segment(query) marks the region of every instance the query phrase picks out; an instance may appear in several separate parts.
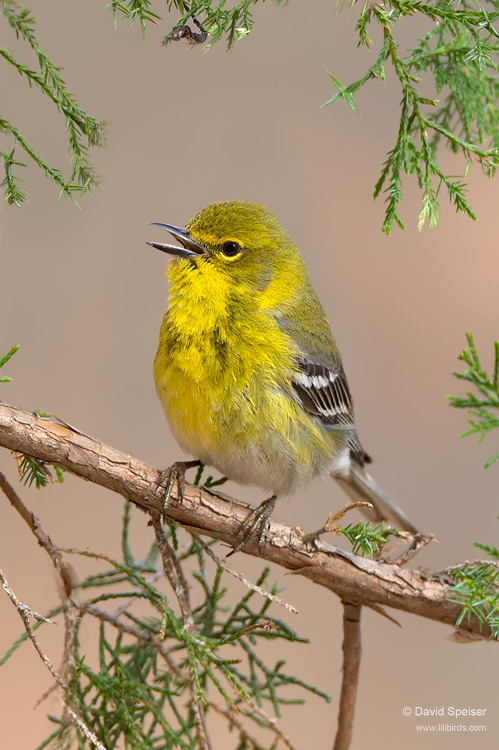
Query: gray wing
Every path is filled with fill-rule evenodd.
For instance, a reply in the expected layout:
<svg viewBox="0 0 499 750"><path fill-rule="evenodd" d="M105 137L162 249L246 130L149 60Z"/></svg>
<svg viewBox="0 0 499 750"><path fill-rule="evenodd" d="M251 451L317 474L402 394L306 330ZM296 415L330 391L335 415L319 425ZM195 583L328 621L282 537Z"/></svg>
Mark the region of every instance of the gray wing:
<svg viewBox="0 0 499 750"><path fill-rule="evenodd" d="M362 464L371 460L369 456L365 453L358 437L354 417L353 402L343 366L340 362L331 367L317 363L312 357L304 357L298 361L298 369L293 378L293 388L298 399L305 410L316 417L326 426L342 425L347 428L351 427L347 443L355 459Z"/></svg>

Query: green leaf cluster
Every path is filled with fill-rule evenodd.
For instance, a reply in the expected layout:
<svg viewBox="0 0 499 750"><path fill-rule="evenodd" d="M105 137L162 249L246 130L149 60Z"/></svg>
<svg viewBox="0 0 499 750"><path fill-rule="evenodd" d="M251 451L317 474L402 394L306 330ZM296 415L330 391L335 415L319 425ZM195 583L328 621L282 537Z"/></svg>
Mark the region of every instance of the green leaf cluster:
<svg viewBox="0 0 499 750"><path fill-rule="evenodd" d="M476 392L468 391L465 397L448 397L452 407L467 410L470 417L468 421L470 428L460 435L463 437L477 433L479 444L494 429L499 427L499 341L494 342L494 362L491 375L487 374L481 362L475 346L473 336L468 332L467 337L469 349L466 349L459 355L459 359L468 365L464 373L453 372L455 377L474 386ZM486 469L499 460L499 452L486 462L485 467Z"/></svg>
<svg viewBox="0 0 499 750"><path fill-rule="evenodd" d="M175 525L168 526L165 533L190 581L193 628L185 628L170 589L166 589L157 547L154 543L142 561L133 556L129 541L130 509L126 504L122 535L122 560L105 558L105 567L74 586L72 598L66 606L73 609L70 648L74 665L69 682L70 689L69 704L86 726L108 750L123 747L145 750L176 748L195 750L198 746L195 717L196 703L203 705L206 715L216 712L225 716L233 738L226 748L276 748L280 742L275 730L275 717L280 717L282 705L304 703L303 697L295 691L305 691L329 700L325 693L287 672L283 660L262 655L261 644L266 641L305 643L287 624L268 612L271 602L251 588L233 604L225 583L227 574L208 557L204 549L194 539L182 547ZM86 733L62 710L60 715L49 717L56 728L38 748L93 747ZM5 663L26 639L24 634L8 651L0 663ZM257 586L266 587L270 572L266 567L257 581ZM265 744L251 740L254 730L268 734ZM95 649L89 640L92 621L97 623ZM104 558L89 552L81 553L98 561ZM61 607L51 612L51 618L65 610ZM268 587L271 593L276 593L276 585Z"/></svg>
<svg viewBox="0 0 499 750"><path fill-rule="evenodd" d="M5 355L2 358L0 354L0 369L11 359L18 350L20 346L16 345ZM11 382L12 378L8 376L0 376L0 382Z"/></svg>
<svg viewBox="0 0 499 750"><path fill-rule="evenodd" d="M225 3L218 0L194 0L188 3L181 0L168 0L169 11L175 8L182 14L176 25L186 25L194 18L199 19L211 38L205 49L208 49L219 41L225 39L228 51L232 49L235 43L249 34L253 28L254 22L251 10L259 1L263 3L266 0L241 0L228 8ZM163 39L163 45L171 43L171 32ZM285 0L273 0L274 4L279 5L283 4Z"/></svg>
<svg viewBox="0 0 499 750"><path fill-rule="evenodd" d="M452 571L451 578L456 582L449 590L448 595L449 599L462 605L462 610L456 624L457 628L465 621L469 621L475 617L483 624L489 626L491 630L491 637L497 639L499 635L499 568L497 562L481 562L479 563L467 563L461 567ZM485 545L475 544L483 549L494 549Z"/></svg>
<svg viewBox="0 0 499 750"><path fill-rule="evenodd" d="M471 162L478 162L487 175L492 176L499 165L499 35L496 27L499 16L499 0L489 0L479 5L471 0L463 0L456 5L446 0L388 0L384 3L365 2L356 25L359 46L372 46L368 28L374 24L381 29L382 43L374 62L360 79L348 85L341 84L335 76L330 76L338 91L325 105L343 99L359 114L354 95L371 79L384 81L389 66L398 81L401 91L400 117L395 143L389 152L374 190L374 196L386 195L386 204L383 231L390 235L394 225L405 228L399 210L403 195L404 175L414 175L422 194L418 225L421 230L426 222L433 228L438 222L442 187L457 211L476 218L467 196L466 175ZM98 183L89 158L89 148L103 142L104 124L86 114L68 90L59 70L41 50L34 32L34 18L14 0L0 0L0 11L18 36L35 52L40 70L33 70L15 59L8 50L0 50L0 55L32 86L36 86L53 101L65 119L73 168L69 179L43 159L14 124L0 117L0 129L32 161L60 186L62 194L74 197L74 192L90 190ZM253 6L266 0L241 0L230 7L218 0L167 0L167 11L179 13L178 20L162 41L166 45L172 41L172 32L179 26L188 27L192 23L208 35L207 49L223 39L229 49L251 32L254 23ZM161 17L153 0L111 0L105 7L113 13L115 25L120 17L132 24L138 23L144 36L149 23L157 24ZM26 196L17 168L26 167L25 163L16 159L15 148L0 152L4 167L3 185L8 203L20 205ZM427 31L414 48L402 54L397 32L400 24L409 19L414 23L416 18L425 20ZM451 175L442 166L441 145L465 157L461 176ZM199 42L192 35L186 38L193 43ZM285 0L272 0L278 6Z"/></svg>
<svg viewBox="0 0 499 750"><path fill-rule="evenodd" d="M446 188L449 199L456 209L474 219L475 215L467 199L464 177L470 163L477 160L487 175L492 176L499 165L499 79L498 74L499 52L499 33L494 25L499 17L499 2L490 0L479 5L467 0L454 4L444 0L390 0L386 3L365 2L356 26L360 46L372 46L368 31L369 24L377 24L382 30L382 45L375 61L362 78L346 86L330 76L339 91L325 105L344 99L355 112L360 113L353 96L371 79L385 80L387 64L391 68L401 88L400 118L395 145L390 151L374 190L374 198L383 193L387 196L383 231L389 235L395 222L401 229L405 228L399 213L399 205L403 197L403 175L414 175L422 192L422 207L419 217L419 230L427 220L432 228L438 221L441 188ZM429 29L416 46L406 54L401 54L395 36L396 25L416 14L428 23ZM446 174L440 164L439 148L440 144L464 156L466 166L462 178Z"/></svg>
<svg viewBox="0 0 499 750"><path fill-rule="evenodd" d="M68 91L67 86L60 74L61 68L57 67L41 49L35 31L35 19L31 16L29 11L14 0L0 0L0 12L18 38L25 43L25 49L34 53L38 66L36 70L21 62L7 49L0 49L0 57L15 69L30 87L37 88L52 101L64 120L72 169L67 179L58 168L48 164L20 130L8 120L0 116L0 132L14 143L14 148L8 151L0 150L0 157L3 161L5 175L1 185L4 189L7 202L12 205L20 206L26 197L26 192L22 185L28 184L14 173L16 167L25 168L26 164L15 157L15 151L18 147L25 156L40 168L48 179L56 183L60 189L60 196L68 196L75 200L74 193L90 191L97 185L97 179L89 158L89 147L102 145L104 137L104 123L87 114L81 107L74 96Z"/></svg>
<svg viewBox="0 0 499 750"><path fill-rule="evenodd" d="M380 552L388 540L390 536L399 536L399 532L383 523L373 526L368 522L363 521L356 524L349 524L348 526L339 528L338 532L345 536L352 545L352 553L356 555L367 556L371 557Z"/></svg>
<svg viewBox="0 0 499 750"><path fill-rule="evenodd" d="M40 489L46 486L54 480L51 469L55 470L56 481L62 484L63 480L64 470L39 459L21 453L17 453L18 468L21 482L26 486L30 486L35 485L36 489Z"/></svg>
<svg viewBox="0 0 499 750"><path fill-rule="evenodd" d="M152 5L151 0L128 0L128 2L119 2L119 0L112 0L104 7L113 13L115 28L117 25L119 15L129 21L131 26L138 21L140 25L144 39L148 22L156 23L160 16L153 12L151 7Z"/></svg>

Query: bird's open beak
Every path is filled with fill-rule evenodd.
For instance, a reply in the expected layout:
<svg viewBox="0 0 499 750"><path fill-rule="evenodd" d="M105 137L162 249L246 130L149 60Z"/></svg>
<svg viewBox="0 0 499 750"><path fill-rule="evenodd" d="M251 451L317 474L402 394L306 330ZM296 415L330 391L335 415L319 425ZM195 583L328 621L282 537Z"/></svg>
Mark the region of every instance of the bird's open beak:
<svg viewBox="0 0 499 750"><path fill-rule="evenodd" d="M182 247L161 243L151 242L146 243L170 255L178 256L192 260L196 257L203 257L209 254L207 249L195 242L190 235L185 229L164 223L159 223L155 222L150 225L161 227L165 229L177 240L181 243Z"/></svg>

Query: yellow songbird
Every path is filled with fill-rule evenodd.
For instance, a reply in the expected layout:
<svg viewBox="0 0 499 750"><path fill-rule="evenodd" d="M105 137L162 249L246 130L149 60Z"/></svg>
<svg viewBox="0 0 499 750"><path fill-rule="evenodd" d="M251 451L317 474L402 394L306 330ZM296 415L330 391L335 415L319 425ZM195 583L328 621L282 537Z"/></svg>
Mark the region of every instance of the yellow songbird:
<svg viewBox="0 0 499 750"><path fill-rule="evenodd" d="M272 214L264 206L246 202L230 201L212 204L197 214L184 229L167 224L157 224L172 234L181 246L153 242L149 244L173 256L167 272L171 287L169 308L162 323L154 368L156 388L177 441L190 455L215 468L234 481L262 488L273 495L252 514L246 530L250 533L259 526L263 540L277 496L287 495L310 483L315 477L330 473L353 499L370 501L374 507L371 516L394 524L414 534L416 529L364 468L371 459L362 448L355 425L353 404L339 351L319 299L314 292L298 249ZM172 482L179 474L170 472Z"/></svg>

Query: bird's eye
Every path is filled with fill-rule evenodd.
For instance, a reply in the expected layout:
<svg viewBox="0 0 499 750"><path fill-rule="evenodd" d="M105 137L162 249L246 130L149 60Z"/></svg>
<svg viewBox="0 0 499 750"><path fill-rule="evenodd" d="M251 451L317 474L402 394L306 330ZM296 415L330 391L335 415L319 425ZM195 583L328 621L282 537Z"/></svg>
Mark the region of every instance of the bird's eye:
<svg viewBox="0 0 499 750"><path fill-rule="evenodd" d="M241 252L241 247L237 242L233 241L225 241L222 246L221 249L224 255L228 257L233 257Z"/></svg>

